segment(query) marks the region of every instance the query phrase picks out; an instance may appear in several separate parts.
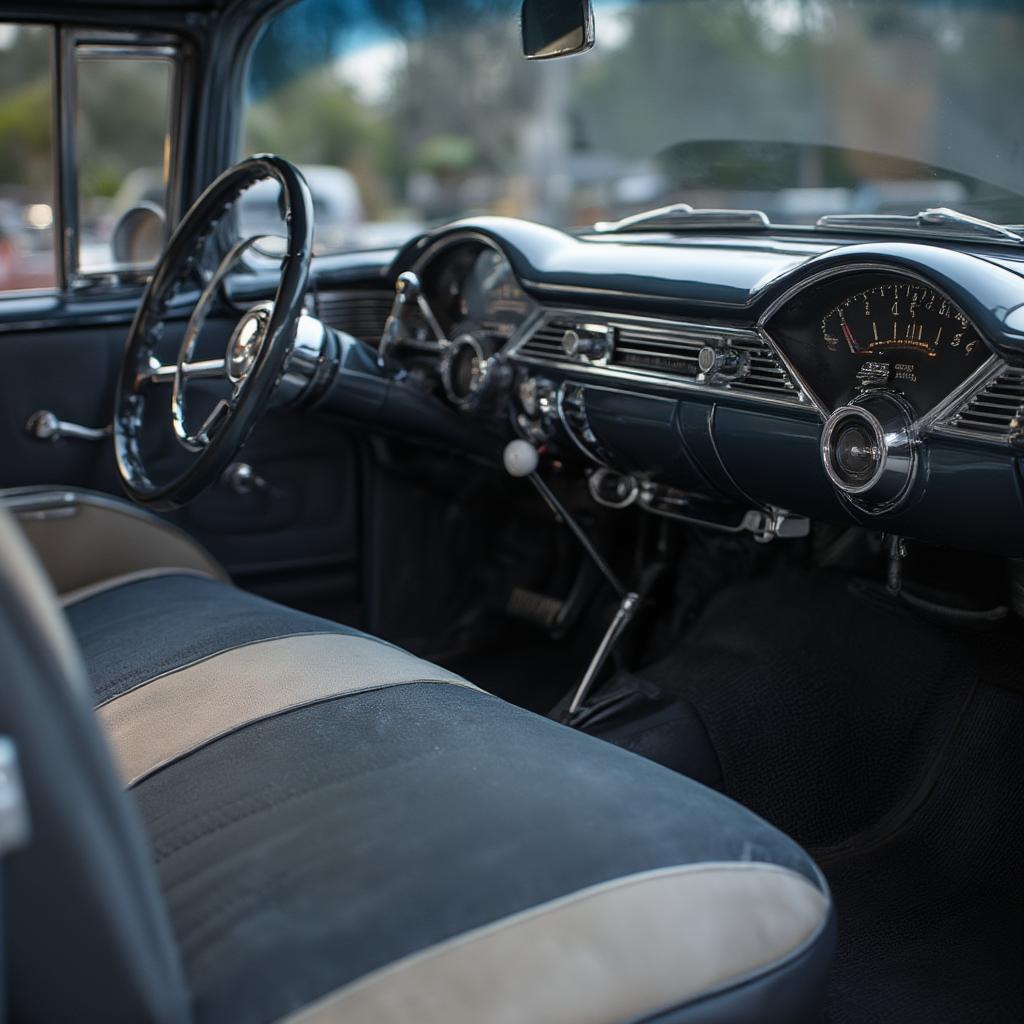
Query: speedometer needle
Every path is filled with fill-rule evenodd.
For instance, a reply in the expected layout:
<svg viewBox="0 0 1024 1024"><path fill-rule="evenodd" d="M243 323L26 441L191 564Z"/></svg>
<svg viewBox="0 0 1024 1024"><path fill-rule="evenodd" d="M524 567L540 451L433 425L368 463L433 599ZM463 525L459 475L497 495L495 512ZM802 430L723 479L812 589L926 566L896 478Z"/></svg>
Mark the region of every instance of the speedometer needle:
<svg viewBox="0 0 1024 1024"><path fill-rule="evenodd" d="M852 352L856 352L859 348L848 325L846 323L842 323L842 330L845 337Z"/></svg>

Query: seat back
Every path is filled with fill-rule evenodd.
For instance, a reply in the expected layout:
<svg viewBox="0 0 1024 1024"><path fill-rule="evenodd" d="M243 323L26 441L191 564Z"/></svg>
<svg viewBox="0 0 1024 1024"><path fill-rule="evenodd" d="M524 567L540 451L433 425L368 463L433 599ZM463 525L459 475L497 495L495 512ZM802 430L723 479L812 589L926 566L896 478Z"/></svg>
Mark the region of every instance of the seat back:
<svg viewBox="0 0 1024 1024"><path fill-rule="evenodd" d="M77 1020L183 1022L189 1018L189 1002L184 977L143 830L128 796L123 791L93 713L87 681L72 638L48 584L9 513L0 509L0 731L16 745L30 822L29 841L3 861L4 904L3 943L9 1008L13 1020Z"/></svg>

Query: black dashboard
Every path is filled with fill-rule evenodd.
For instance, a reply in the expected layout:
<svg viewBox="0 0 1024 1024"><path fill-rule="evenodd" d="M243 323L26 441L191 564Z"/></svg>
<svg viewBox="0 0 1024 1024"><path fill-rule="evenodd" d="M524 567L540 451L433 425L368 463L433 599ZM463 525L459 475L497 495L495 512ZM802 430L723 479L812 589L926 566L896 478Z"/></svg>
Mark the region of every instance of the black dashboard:
<svg viewBox="0 0 1024 1024"><path fill-rule="evenodd" d="M521 221L485 217L451 226L408 245L391 266L415 291L385 352L397 374L444 399L465 421L465 431L520 435L587 477L595 501L615 507L636 503L654 513L764 536L797 532L808 518L855 522L889 533L960 547L1024 555L1024 516L1018 452L1024 433L1024 255L1009 247L795 235L575 236Z"/></svg>

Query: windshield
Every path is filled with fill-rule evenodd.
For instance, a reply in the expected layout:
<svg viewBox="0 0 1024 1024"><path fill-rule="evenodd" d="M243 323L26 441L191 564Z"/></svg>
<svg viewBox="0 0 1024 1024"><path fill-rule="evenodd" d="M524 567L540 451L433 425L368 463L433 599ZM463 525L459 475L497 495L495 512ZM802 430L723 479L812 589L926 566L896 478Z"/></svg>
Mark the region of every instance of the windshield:
<svg viewBox="0 0 1024 1024"><path fill-rule="evenodd" d="M805 224L833 213L909 214L941 205L1000 223L1024 224L1024 5L993 0L649 0L595 4L595 49L564 61L526 62L520 54L517 0L300 0L269 22L254 51L249 69L243 151L276 151L307 169L321 215L316 246L320 252L397 245L424 227L472 214L498 213L576 229L669 203L764 210L776 223Z"/></svg>

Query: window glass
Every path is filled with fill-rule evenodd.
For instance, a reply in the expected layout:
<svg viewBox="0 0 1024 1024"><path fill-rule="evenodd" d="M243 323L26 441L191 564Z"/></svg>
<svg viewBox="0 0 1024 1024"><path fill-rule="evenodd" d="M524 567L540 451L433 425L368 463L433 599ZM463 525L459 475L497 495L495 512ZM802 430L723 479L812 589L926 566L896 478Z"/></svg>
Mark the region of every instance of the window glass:
<svg viewBox="0 0 1024 1024"><path fill-rule="evenodd" d="M595 49L569 60L526 62L520 52L517 0L300 0L270 20L250 59L243 150L273 150L310 170L313 193L327 209L321 224L321 250L398 243L419 228L463 215L487 212L525 217L563 227L581 227L670 203L764 210L775 222L806 224L827 213L911 213L941 205L1004 223L1024 223L1024 121L1017 102L1024 90L1024 4L967 0L597 0Z"/></svg>
<svg viewBox="0 0 1024 1024"><path fill-rule="evenodd" d="M118 55L105 47L80 46L77 59L77 114L79 246L78 269L87 272L118 264L112 245L115 226L129 210L144 204L164 215L170 153L170 133L173 63L170 59Z"/></svg>
<svg viewBox="0 0 1024 1024"><path fill-rule="evenodd" d="M53 287L55 280L53 217L52 77L51 70L52 29L0 23L0 291Z"/></svg>

